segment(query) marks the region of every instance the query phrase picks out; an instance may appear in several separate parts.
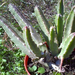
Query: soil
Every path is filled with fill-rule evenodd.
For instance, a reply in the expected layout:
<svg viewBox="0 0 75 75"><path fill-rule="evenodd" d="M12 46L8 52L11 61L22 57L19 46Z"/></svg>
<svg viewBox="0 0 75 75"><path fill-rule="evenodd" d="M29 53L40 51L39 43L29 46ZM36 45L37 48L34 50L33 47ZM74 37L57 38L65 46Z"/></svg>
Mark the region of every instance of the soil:
<svg viewBox="0 0 75 75"><path fill-rule="evenodd" d="M72 53L68 58L64 59L63 66L65 69L65 73L60 73L60 74L57 72L51 69L47 68L43 66L44 68L45 68L45 73L43 74L38 74L41 75L75 75L75 51L72 52ZM31 67L33 65L31 64L35 65L31 62L31 59L29 59L28 66ZM43 65L41 65L38 63L34 64L39 67L40 66L41 66ZM35 75L35 74L31 72L31 75Z"/></svg>

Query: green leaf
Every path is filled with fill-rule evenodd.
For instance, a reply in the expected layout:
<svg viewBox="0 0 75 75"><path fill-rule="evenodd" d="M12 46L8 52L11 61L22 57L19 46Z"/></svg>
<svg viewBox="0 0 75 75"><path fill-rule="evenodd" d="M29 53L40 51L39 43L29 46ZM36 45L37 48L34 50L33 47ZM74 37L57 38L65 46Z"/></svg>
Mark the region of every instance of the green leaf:
<svg viewBox="0 0 75 75"><path fill-rule="evenodd" d="M1 72L1 75L5 75L5 72Z"/></svg>
<svg viewBox="0 0 75 75"><path fill-rule="evenodd" d="M53 72L53 75L61 75L61 73L55 72Z"/></svg>
<svg viewBox="0 0 75 75"><path fill-rule="evenodd" d="M36 75L38 75L37 72Z"/></svg>
<svg viewBox="0 0 75 75"><path fill-rule="evenodd" d="M28 67L28 70L31 72L33 72L37 70L37 67L35 65L31 67Z"/></svg>
<svg viewBox="0 0 75 75"><path fill-rule="evenodd" d="M34 72L34 70L30 67L28 67L29 72Z"/></svg>
<svg viewBox="0 0 75 75"><path fill-rule="evenodd" d="M42 74L45 73L45 69L43 67L39 67L38 69L38 73Z"/></svg>
<svg viewBox="0 0 75 75"><path fill-rule="evenodd" d="M35 71L37 70L37 67L35 65L31 68Z"/></svg>
<svg viewBox="0 0 75 75"><path fill-rule="evenodd" d="M6 59L2 59L2 62L6 62Z"/></svg>

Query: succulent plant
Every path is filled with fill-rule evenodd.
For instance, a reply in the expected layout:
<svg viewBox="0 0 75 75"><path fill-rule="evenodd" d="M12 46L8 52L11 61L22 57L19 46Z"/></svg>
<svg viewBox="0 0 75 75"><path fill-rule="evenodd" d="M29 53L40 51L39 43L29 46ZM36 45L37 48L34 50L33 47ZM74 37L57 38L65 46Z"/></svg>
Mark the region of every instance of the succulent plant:
<svg viewBox="0 0 75 75"><path fill-rule="evenodd" d="M43 13L39 7L40 6L35 6L34 11L36 18L41 29L42 35L44 37L45 41L44 42L40 36L32 26L26 19L15 5L11 4L8 5L9 10L16 20L21 28L22 28L23 32L23 38L22 36L22 32L19 31L4 18L0 16L0 26L2 26L5 31L11 39L15 44L18 47L22 50L22 52L29 56L32 59L38 59L40 63L41 63L47 67L50 67L50 63L52 67L59 72L63 72L62 68L63 60L68 57L69 57L69 56L72 52L75 47L75 22L74 24L75 20L75 6L73 7L66 20L65 21L65 26L63 22L64 18L63 20L64 10L64 5L63 0L59 0L57 10L57 14L55 18L55 25L50 25L45 17ZM51 57L55 57L55 56L62 61L60 63L59 65L60 66L58 66L51 61L52 60ZM43 62L43 58L44 60L46 57L46 62ZM50 62L47 60L51 59Z"/></svg>

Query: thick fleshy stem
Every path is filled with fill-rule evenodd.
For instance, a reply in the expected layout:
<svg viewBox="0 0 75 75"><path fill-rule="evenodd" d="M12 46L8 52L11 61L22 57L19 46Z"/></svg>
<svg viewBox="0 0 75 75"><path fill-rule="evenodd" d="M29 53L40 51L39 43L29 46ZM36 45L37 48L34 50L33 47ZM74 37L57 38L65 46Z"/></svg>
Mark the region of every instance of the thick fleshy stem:
<svg viewBox="0 0 75 75"><path fill-rule="evenodd" d="M60 67L59 65L60 69L61 70L62 70L62 66L64 58L61 58Z"/></svg>
<svg viewBox="0 0 75 75"><path fill-rule="evenodd" d="M26 71L28 75L31 75L28 70L27 67L27 65L29 57L28 55L25 55L24 62L24 66Z"/></svg>

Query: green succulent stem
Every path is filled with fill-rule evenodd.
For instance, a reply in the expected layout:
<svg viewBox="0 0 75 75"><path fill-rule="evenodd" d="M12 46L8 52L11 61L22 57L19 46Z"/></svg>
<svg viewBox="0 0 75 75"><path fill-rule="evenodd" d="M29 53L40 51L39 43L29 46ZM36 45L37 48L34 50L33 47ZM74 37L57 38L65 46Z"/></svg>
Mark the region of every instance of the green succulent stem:
<svg viewBox="0 0 75 75"><path fill-rule="evenodd" d="M75 6L74 6L68 16L66 20L66 22L64 32L64 38L66 38L70 33L75 32L75 28L74 30L75 26Z"/></svg>
<svg viewBox="0 0 75 75"><path fill-rule="evenodd" d="M9 4L8 6L9 10L16 20L23 31L23 38L22 36L22 32L18 31L13 25L4 18L0 16L0 26L2 26L2 27L11 39L20 50L21 48L21 51L27 55L32 59L40 59L40 63L43 63L41 64L49 66L50 65L46 64L50 62L48 61L50 58L50 52L53 56L57 56L61 61L59 65L61 66L59 66L60 68L60 73L62 69L63 60L68 57L69 57L69 56L72 52L75 47L75 6L73 7L66 20L64 24L66 25L63 25L64 8L64 0L59 0L57 10L57 14L55 18L55 26L53 25L52 27L48 22L40 8L41 7L35 6L34 11L36 18L41 29L42 35L42 37L43 35L46 42L43 42L42 38L40 36L32 26L27 20L17 7L13 4ZM46 63L42 61L41 59L43 56L43 59L46 58ZM53 67L58 69L58 66L57 66L53 64L53 66L55 66L57 67ZM59 51L60 48L60 53Z"/></svg>
<svg viewBox="0 0 75 75"><path fill-rule="evenodd" d="M46 19L42 11L41 10L38 6L35 6L34 10L35 12L36 18L39 24L39 26L40 26L44 37L48 44L49 44L49 31L50 25Z"/></svg>
<svg viewBox="0 0 75 75"><path fill-rule="evenodd" d="M53 56L54 54L54 56L58 54L58 46L56 36L55 29L52 25L52 27L50 27L50 50L52 54Z"/></svg>
<svg viewBox="0 0 75 75"><path fill-rule="evenodd" d="M57 13L62 15L63 17L64 11L64 0L59 0L58 2Z"/></svg>
<svg viewBox="0 0 75 75"><path fill-rule="evenodd" d="M75 32L75 6L74 6L68 16L66 20L66 21L64 29L64 33L62 42L60 46L60 48L62 48L66 38L73 32Z"/></svg>
<svg viewBox="0 0 75 75"><path fill-rule="evenodd" d="M69 57L69 56L72 52L75 47L75 32L73 33L71 33L66 39L64 43L60 53L58 54L58 58L65 58Z"/></svg>
<svg viewBox="0 0 75 75"><path fill-rule="evenodd" d="M60 45L62 41L63 33L63 16L59 14L56 16L58 17L57 20L57 26L56 24L57 28L57 35L58 45Z"/></svg>
<svg viewBox="0 0 75 75"><path fill-rule="evenodd" d="M0 18L0 26L2 26L2 27L8 35L10 38L15 44L19 49L20 47L20 49L23 53L28 55L30 57L34 59L37 57L35 56L34 55L26 46L22 37L22 36L18 30L12 25L10 25L12 24L8 22L5 18L1 17Z"/></svg>
<svg viewBox="0 0 75 75"><path fill-rule="evenodd" d="M63 33L63 20L64 8L64 4L63 0L59 0L57 10L57 14L55 18L56 27L57 29L57 33L58 45L60 45L62 41Z"/></svg>
<svg viewBox="0 0 75 75"><path fill-rule="evenodd" d="M32 26L29 22L24 16L23 14L22 16L22 12L19 12L21 11L17 8L18 7L13 4L9 4L8 6L9 10L16 20L21 28L22 30L24 26L31 26L32 28Z"/></svg>
<svg viewBox="0 0 75 75"><path fill-rule="evenodd" d="M29 28L27 26L23 28L23 35L26 45L28 48L29 50L30 48L33 52L33 54L34 52L37 57L41 57L42 55L40 50L37 46L32 39Z"/></svg>

